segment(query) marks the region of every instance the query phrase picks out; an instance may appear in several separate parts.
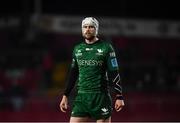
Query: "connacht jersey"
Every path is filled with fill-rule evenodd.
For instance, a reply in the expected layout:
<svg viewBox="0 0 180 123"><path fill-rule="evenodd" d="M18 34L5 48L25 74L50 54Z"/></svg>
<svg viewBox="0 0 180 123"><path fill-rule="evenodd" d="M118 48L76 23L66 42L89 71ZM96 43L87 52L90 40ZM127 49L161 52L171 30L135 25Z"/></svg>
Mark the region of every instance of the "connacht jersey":
<svg viewBox="0 0 180 123"><path fill-rule="evenodd" d="M111 44L107 42L99 40L92 44L86 44L85 42L79 43L81 44L76 45L73 51L73 56L71 68L77 68L79 73L78 76L77 80L78 92L89 92L106 91L108 87L109 82L108 81L106 72L109 71L118 71L118 64L115 52ZM111 81L115 81L116 83L114 84L118 84L119 80L120 82L120 78L119 74ZM117 88L120 93L121 93L121 89L122 88ZM120 87L120 85L117 85L117 87L119 86Z"/></svg>

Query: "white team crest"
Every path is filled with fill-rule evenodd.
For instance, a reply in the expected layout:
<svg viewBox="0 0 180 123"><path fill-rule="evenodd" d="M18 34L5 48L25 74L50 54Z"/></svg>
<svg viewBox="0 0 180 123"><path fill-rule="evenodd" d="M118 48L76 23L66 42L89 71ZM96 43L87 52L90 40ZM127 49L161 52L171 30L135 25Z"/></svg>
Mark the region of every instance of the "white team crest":
<svg viewBox="0 0 180 123"><path fill-rule="evenodd" d="M98 53L102 53L104 51L101 49L97 49Z"/></svg>
<svg viewBox="0 0 180 123"><path fill-rule="evenodd" d="M96 55L103 55L103 50L101 49L97 49L97 51Z"/></svg>
<svg viewBox="0 0 180 123"><path fill-rule="evenodd" d="M104 112L108 112L108 110L109 109L105 108L100 109Z"/></svg>
<svg viewBox="0 0 180 123"><path fill-rule="evenodd" d="M78 56L82 56L82 54L81 50L77 50L77 53L74 55Z"/></svg>
<svg viewBox="0 0 180 123"><path fill-rule="evenodd" d="M107 108L103 108L101 109L102 111L102 115L105 115L109 113L108 109Z"/></svg>

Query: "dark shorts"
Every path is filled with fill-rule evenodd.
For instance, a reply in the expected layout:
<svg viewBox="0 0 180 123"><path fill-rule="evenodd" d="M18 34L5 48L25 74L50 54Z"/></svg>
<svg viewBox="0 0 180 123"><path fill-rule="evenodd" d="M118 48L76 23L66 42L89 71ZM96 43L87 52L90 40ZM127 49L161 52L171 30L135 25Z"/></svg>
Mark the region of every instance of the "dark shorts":
<svg viewBox="0 0 180 123"><path fill-rule="evenodd" d="M71 114L72 117L88 117L92 118L96 120L101 119L106 119L110 117L112 113L112 100L109 94L105 93L78 93L76 97L74 102L73 107Z"/></svg>

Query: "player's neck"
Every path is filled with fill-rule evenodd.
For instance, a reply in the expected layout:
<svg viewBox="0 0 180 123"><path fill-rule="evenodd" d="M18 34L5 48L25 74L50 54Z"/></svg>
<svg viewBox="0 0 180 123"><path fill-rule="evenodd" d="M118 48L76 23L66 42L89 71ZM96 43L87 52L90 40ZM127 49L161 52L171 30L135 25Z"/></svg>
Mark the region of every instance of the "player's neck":
<svg viewBox="0 0 180 123"><path fill-rule="evenodd" d="M85 42L88 44L92 44L99 40L97 37L95 37L91 40L85 39Z"/></svg>

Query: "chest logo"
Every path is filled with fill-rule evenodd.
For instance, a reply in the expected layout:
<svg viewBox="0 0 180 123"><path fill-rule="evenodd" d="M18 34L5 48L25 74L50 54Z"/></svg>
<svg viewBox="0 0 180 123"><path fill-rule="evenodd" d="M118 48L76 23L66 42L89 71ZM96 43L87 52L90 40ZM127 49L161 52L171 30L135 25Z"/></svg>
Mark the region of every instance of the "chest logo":
<svg viewBox="0 0 180 123"><path fill-rule="evenodd" d="M78 56L82 56L82 54L81 50L77 50L77 53L74 55Z"/></svg>
<svg viewBox="0 0 180 123"><path fill-rule="evenodd" d="M104 51L101 49L97 49L98 53L102 53Z"/></svg>
<svg viewBox="0 0 180 123"><path fill-rule="evenodd" d="M87 48L84 50L88 51L92 51L94 49L92 48Z"/></svg>
<svg viewBox="0 0 180 123"><path fill-rule="evenodd" d="M97 49L97 51L96 55L103 55L103 50L101 49Z"/></svg>

